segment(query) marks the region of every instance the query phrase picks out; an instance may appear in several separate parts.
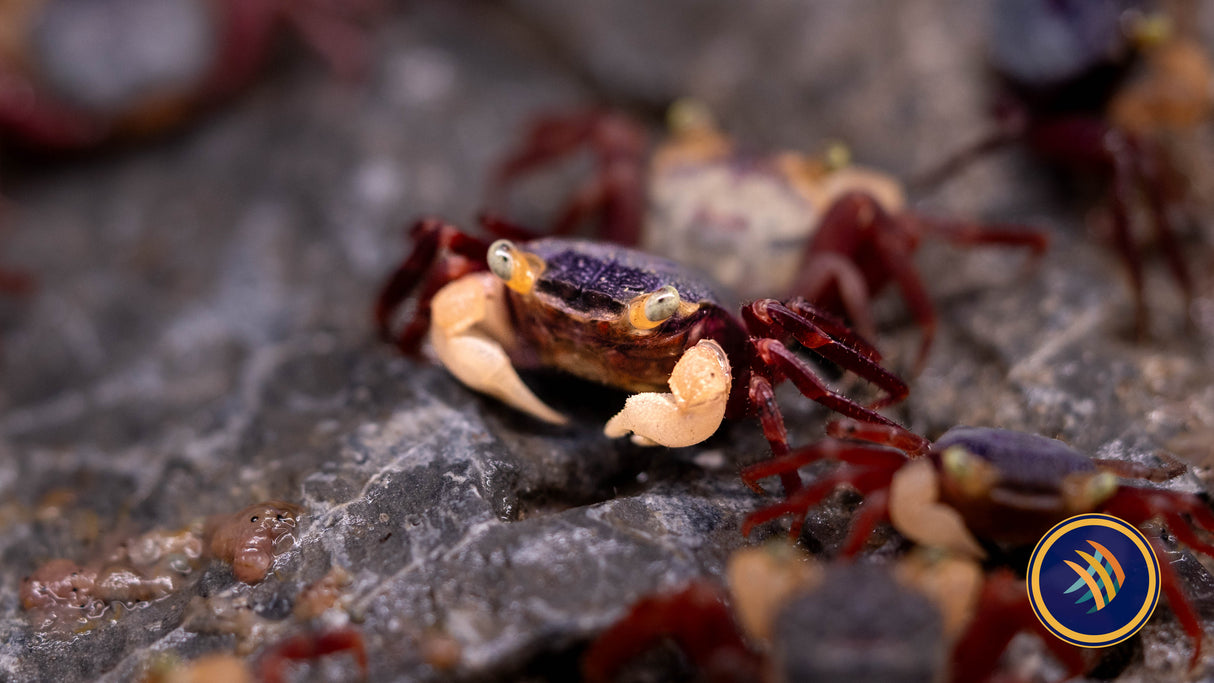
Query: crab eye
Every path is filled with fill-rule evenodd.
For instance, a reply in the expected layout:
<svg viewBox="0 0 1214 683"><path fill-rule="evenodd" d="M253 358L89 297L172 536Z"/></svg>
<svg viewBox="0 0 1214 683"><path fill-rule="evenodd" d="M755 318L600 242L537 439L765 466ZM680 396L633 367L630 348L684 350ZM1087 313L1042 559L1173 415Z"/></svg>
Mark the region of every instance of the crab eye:
<svg viewBox="0 0 1214 683"><path fill-rule="evenodd" d="M943 466L947 475L954 479L963 479L968 472L971 458L966 449L960 446L954 446L945 450L941 457Z"/></svg>
<svg viewBox="0 0 1214 683"><path fill-rule="evenodd" d="M514 271L515 260L514 256L515 246L508 240L503 239L494 242L488 249L487 260L490 270L497 276L503 280L509 282Z"/></svg>
<svg viewBox="0 0 1214 683"><path fill-rule="evenodd" d="M677 291L673 286L667 285L647 294L640 296L631 303L629 314L629 320L635 328L645 330L654 328L671 317L678 311L682 301Z"/></svg>
<svg viewBox="0 0 1214 683"><path fill-rule="evenodd" d="M1100 472L1094 476L1088 481L1085 492L1092 507L1098 505L1106 500L1116 492L1120 484L1117 476L1110 472Z"/></svg>
<svg viewBox="0 0 1214 683"><path fill-rule="evenodd" d="M659 323L671 317L679 309L680 299L678 292L673 286L667 285L647 296L643 312L646 319L655 323Z"/></svg>
<svg viewBox="0 0 1214 683"><path fill-rule="evenodd" d="M487 256L487 262L491 271L512 289L522 294L529 293L546 265L538 256L519 250L510 240L500 239L490 245Z"/></svg>
<svg viewBox="0 0 1214 683"><path fill-rule="evenodd" d="M987 495L1000 479L999 472L996 468L961 445L955 445L946 449L941 455L943 474L961 493L970 498L980 498Z"/></svg>

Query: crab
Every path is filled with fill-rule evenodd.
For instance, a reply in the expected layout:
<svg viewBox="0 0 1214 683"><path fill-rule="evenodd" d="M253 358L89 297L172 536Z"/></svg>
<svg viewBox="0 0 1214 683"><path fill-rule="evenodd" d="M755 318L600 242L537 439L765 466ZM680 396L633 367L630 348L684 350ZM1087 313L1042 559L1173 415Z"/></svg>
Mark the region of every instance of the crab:
<svg viewBox="0 0 1214 683"><path fill-rule="evenodd" d="M1020 142L1048 163L1080 173L1096 172L1109 178L1109 217L1114 245L1125 266L1133 296L1139 337L1145 335L1148 315L1144 296L1142 247L1136 244L1132 223L1136 213L1145 212L1188 311L1193 298L1193 281L1174 226L1185 202L1187 180L1178 170L1169 143L1178 135L1207 120L1214 109L1214 69L1199 42L1180 34L1172 17L1150 9L1155 3L1139 0L1088 2L1081 0L1001 0L994 4L990 61L1002 84L992 131L918 178L918 187L934 187L992 151Z"/></svg>
<svg viewBox="0 0 1214 683"><path fill-rule="evenodd" d="M877 351L838 321L803 300L759 299L732 313L726 296L709 280L673 261L615 245L552 236L518 244L504 238L491 243L435 219L421 219L412 230L414 249L389 278L377 300L375 316L381 334L409 354L417 351L426 332L438 360L462 383L546 423L563 424L567 418L537 397L520 378L515 367L545 367L634 393L603 429L608 438L629 435L637 444L679 447L697 444L712 435L726 416L757 415L775 455L788 453L785 425L774 398L774 385L787 378L806 396L843 415L901 429L874 410L906 397L906 384L880 366ZM881 388L887 394L866 407L829 389L807 363L785 345L793 340ZM415 315L398 333L394 326L395 314L417 288ZM525 233L520 227L492 218L483 220L486 230L496 235ZM800 479L792 472L785 480L785 489L796 489Z"/></svg>
<svg viewBox="0 0 1214 683"><path fill-rule="evenodd" d="M13 143L31 149L69 150L87 148L117 137L145 135L175 125L199 106L230 96L254 79L269 55L273 40L284 26L291 25L342 74L353 75L367 62L366 41L354 21L374 9L372 0L359 0L342 4L321 0L15 0L0 4L0 135Z"/></svg>
<svg viewBox="0 0 1214 683"><path fill-rule="evenodd" d="M823 459L838 461L842 466L780 502L747 516L741 531L747 536L757 525L787 515L795 515L789 535L799 537L803 515L838 487L848 485L866 496L841 552L846 556L857 554L880 520L888 519L897 531L921 546L943 549L961 556L984 559L992 552L1008 555L1016 549L1031 548L1052 526L1073 515L1103 511L1138 527L1158 517L1179 541L1193 550L1214 557L1214 545L1199 537L1197 529L1214 532L1214 510L1195 494L1123 484L1118 477L1136 479L1165 477L1168 472L1115 460L1094 460L1056 439L1018 431L983 427L954 427L924 450L919 442L908 441L903 430L888 430L884 426L844 420L827 425L831 437L782 457L744 468L741 477L756 491L762 478L794 472L803 465ZM1174 571L1166 561L1160 561L1160 580L1165 595L1194 646L1191 664L1195 666L1201 655L1202 629ZM1158 558L1169 556L1157 535L1147 535Z"/></svg>
<svg viewBox="0 0 1214 683"><path fill-rule="evenodd" d="M642 248L703 269L746 299L767 295L800 296L834 313L844 314L864 337L876 338L869 301L889 283L896 283L923 333L918 358L920 368L933 339L937 316L911 257L925 235L963 245L994 244L1025 247L1040 255L1049 244L1046 234L1022 225L990 224L930 217L909 209L902 185L889 174L849 163L847 151L836 145L821 159L794 152L759 155L742 151L716 128L709 113L692 101L671 107L671 138L656 150L646 172L642 128L622 114L597 109L537 118L519 149L506 157L493 176L490 206L502 206L506 187L515 179L552 163L583 146L595 152L598 174L577 190L552 228L556 234L572 233L579 220L597 212L600 218L599 237Z"/></svg>
<svg viewBox="0 0 1214 683"><path fill-rule="evenodd" d="M703 676L710 681L911 680L987 681L995 674L1000 657L1013 636L1023 631L1037 634L1073 677L1084 670L1084 660L1075 649L1050 635L1035 618L1020 580L1005 570L985 576L978 564L961 558L913 554L892 565L842 562L824 564L790 546L780 544L740 549L729 558L726 590L706 580L695 581L680 590L644 597L594 641L582 660L583 679L591 683L609 682L631 660L664 640L673 640Z"/></svg>

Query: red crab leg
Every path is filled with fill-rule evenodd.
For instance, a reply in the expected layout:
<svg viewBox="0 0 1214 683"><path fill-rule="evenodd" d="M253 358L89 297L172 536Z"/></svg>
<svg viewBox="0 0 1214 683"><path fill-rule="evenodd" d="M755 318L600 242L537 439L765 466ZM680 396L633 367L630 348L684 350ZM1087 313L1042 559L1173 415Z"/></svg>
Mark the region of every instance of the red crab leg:
<svg viewBox="0 0 1214 683"><path fill-rule="evenodd" d="M442 287L467 274L484 270L483 260L474 261L457 255L451 255L441 261L435 268L418 294L416 306L412 320L397 334L395 342L398 348L405 354L415 354L429 330L432 312L431 303L433 298Z"/></svg>
<svg viewBox="0 0 1214 683"><path fill-rule="evenodd" d="M786 335L791 336L803 345L872 383L887 393L886 397L873 403L871 410L902 401L910 391L905 383L862 352L832 337L804 316L773 299L762 299L742 307L742 317L752 335L766 338L752 340L765 363L780 363L780 368L805 394L809 397L829 405L816 397L828 392L808 367L787 350L779 340ZM838 395L842 401L878 419L864 418L852 413L847 409L832 408L846 415L873 422L890 423L888 420ZM799 302L798 307L804 311L810 306L807 302ZM804 380L818 389L802 388ZM813 379L803 379L807 374Z"/></svg>
<svg viewBox="0 0 1214 683"><path fill-rule="evenodd" d="M613 163L604 165L599 177L585 184L566 205L554 224L553 235L570 235L582 221L597 211L602 217L598 236L604 240L626 245L639 245L641 228L643 221L643 179L639 164L634 166Z"/></svg>
<svg viewBox="0 0 1214 683"><path fill-rule="evenodd" d="M358 17L370 17L379 7L380 3L367 0L345 0L341 2L327 2L323 0L283 0L281 10L308 46L321 56L341 78L354 78L362 75L370 63L369 37L366 30L355 23Z"/></svg>
<svg viewBox="0 0 1214 683"><path fill-rule="evenodd" d="M908 308L923 333L915 365L915 374L919 373L925 364L928 351L934 338L937 322L935 309L912 260L912 248L907 244L906 233L909 229L901 219L895 219L879 208L871 197L865 197L874 209L874 226L876 230L873 245L886 270L898 285Z"/></svg>
<svg viewBox="0 0 1214 683"><path fill-rule="evenodd" d="M1186 514L1199 526L1208 532L1214 533L1214 512L1201 500L1194 495L1162 490L1146 489L1123 485L1102 507L1103 511L1136 525L1141 525L1157 515L1163 518L1169 530L1185 545L1208 556L1214 557L1214 546L1198 538L1191 524L1182 515ZM1200 659L1203 631L1191 604L1181 588L1181 583L1167 560L1169 556L1158 541L1150 539L1159 559L1161 583L1172 609L1186 632L1194 642L1194 652L1190 660L1190 668L1194 667Z"/></svg>
<svg viewBox="0 0 1214 683"><path fill-rule="evenodd" d="M1149 206L1156 235L1173 276L1185 299L1186 312L1190 310L1193 297L1193 283L1186 263L1179 247L1170 217L1174 209L1168 197L1172 196L1163 150L1148 140L1134 139L1134 147L1136 164L1144 195Z"/></svg>
<svg viewBox="0 0 1214 683"><path fill-rule="evenodd" d="M1077 649L1049 633L1035 616L1028 601L1024 580L1004 569L989 576L983 585L974 614L966 630L956 643L952 651L950 680L958 683L990 680L1002 654L1013 637L1021 632L1036 633L1044 644L1067 669L1068 678L1080 675L1086 667L1082 654Z"/></svg>
<svg viewBox="0 0 1214 683"><path fill-rule="evenodd" d="M748 388L748 405L752 407L760 421L762 429L776 459L782 458L788 454L788 445L787 432L782 415L776 402L771 381L766 376L754 371L750 377ZM785 496L791 495L801 487L801 479L794 469L779 473Z"/></svg>
<svg viewBox="0 0 1214 683"><path fill-rule="evenodd" d="M1141 525L1156 516L1162 517L1169 529L1183 543L1208 556L1214 557L1214 546L1198 538L1191 523L1181 516L1187 514L1196 525L1210 533L1214 533L1214 512L1198 496L1172 491L1140 488L1132 486L1121 486L1117 491L1102 507L1103 511L1121 518L1132 524Z"/></svg>
<svg viewBox="0 0 1214 683"><path fill-rule="evenodd" d="M756 339L752 342L759 360L790 380L803 395L843 415L863 421L898 426L893 421L827 388L809 366L778 341L771 339Z"/></svg>
<svg viewBox="0 0 1214 683"><path fill-rule="evenodd" d="M378 330L385 340L395 341L405 353L414 353L421 336L416 331L428 326L429 300L442 285L465 274L485 269L484 256L488 246L483 240L464 234L453 226L433 218L417 221L410 231L414 244L414 250L391 275L377 298L374 315ZM417 315L400 337L393 333L391 326L393 314L428 273L429 277L417 304ZM464 259L462 265L458 259L451 265L441 267L436 273L429 270L437 259L450 259L445 252L450 252Z"/></svg>
<svg viewBox="0 0 1214 683"><path fill-rule="evenodd" d="M1147 314L1144 295L1143 268L1140 252L1133 242L1129 220L1129 203L1133 190L1131 181L1132 165L1127 141L1123 136L1115 135L1111 131L1104 142L1111 157L1113 172L1111 200L1115 243L1127 267L1134 297L1136 324L1139 337L1146 336Z"/></svg>
<svg viewBox="0 0 1214 683"><path fill-rule="evenodd" d="M842 484L849 484L863 495L876 491L888 489L890 480L897 468L887 469L876 467L863 468L845 466L816 481L811 485L799 490L782 502L760 509L747 516L743 523L741 533L747 537L756 526L786 515L794 515L789 530L789 538L795 540L800 536L806 513ZM854 546L856 541L849 536L846 547Z"/></svg>
<svg viewBox="0 0 1214 683"><path fill-rule="evenodd" d="M507 220L497 215L485 212L478 215L478 220L482 227L493 237L517 241L527 241L542 237L540 233Z"/></svg>
<svg viewBox="0 0 1214 683"><path fill-rule="evenodd" d="M907 183L908 188L916 194L931 190L953 177L976 161L1022 138L1024 134L1023 116L1001 123L993 130L929 170L918 174Z"/></svg>
<svg viewBox="0 0 1214 683"><path fill-rule="evenodd" d="M762 479L789 471L794 471L808 464L822 460L831 460L856 464L864 466L895 470L907 461L903 453L881 446L853 443L828 438L790 453L748 466L742 470L741 477L746 484L757 493L765 493L757 483Z"/></svg>
<svg viewBox="0 0 1214 683"><path fill-rule="evenodd" d="M1125 264L1133 293L1138 331L1141 336L1146 332L1147 319L1143 290L1143 269L1141 253L1133 242L1129 219L1130 213L1129 206L1135 191L1135 154L1133 142L1121 131L1098 119L1080 116L1063 119L1031 130L1029 140L1031 145L1056 161L1099 168L1112 172L1112 185L1110 195L1111 213L1115 246Z"/></svg>
<svg viewBox="0 0 1214 683"><path fill-rule="evenodd" d="M857 555L871 536L878 523L889 519L888 490L878 490L869 493L857 510L846 539L840 551L842 557L851 558Z"/></svg>
<svg viewBox="0 0 1214 683"><path fill-rule="evenodd" d="M492 175L488 205L497 207L499 198L506 185L517 177L552 163L564 157L589 140L593 129L604 115L601 110L591 109L567 113L539 116L532 120L522 143L497 166Z"/></svg>
<svg viewBox="0 0 1214 683"><path fill-rule="evenodd" d="M903 452L909 457L915 457L924 453L930 448L930 441L900 426L891 427L887 425L870 423L847 418L830 421L826 426L827 435L837 439L858 440L894 448Z"/></svg>
<svg viewBox="0 0 1214 683"><path fill-rule="evenodd" d="M638 243L643 215L645 134L638 124L621 115L597 109L540 117L533 122L523 143L499 165L494 173L486 203L492 207L500 207L506 186L516 178L555 162L584 145L596 156L597 176L582 185L560 212L552 230L552 234L570 234L586 216L598 212L601 216L600 238L631 246Z"/></svg>
<svg viewBox="0 0 1214 683"><path fill-rule="evenodd" d="M876 347L865 337L847 325L842 319L815 306L804 298L797 297L783 303L785 307L808 320L834 339L842 342L864 356L875 362L881 361L881 355Z"/></svg>
<svg viewBox="0 0 1214 683"><path fill-rule="evenodd" d="M876 327L870 305L872 296L863 273L857 265L848 257L834 251L820 251L815 253L808 253L804 256L800 276L791 290L810 301L821 301L831 284L835 285L842 307L860 335L875 339Z"/></svg>
<svg viewBox="0 0 1214 683"><path fill-rule="evenodd" d="M367 677L367 657L361 633L353 628L344 628L320 634L308 633L296 635L284 641L273 648L263 657L261 667L261 678L266 683L279 683L284 680L283 675L284 662L292 660L313 660L333 653L346 651L351 652L359 666L363 679Z"/></svg>
<svg viewBox="0 0 1214 683"><path fill-rule="evenodd" d="M1181 587L1182 583L1171 566L1171 555L1156 538L1147 537L1159 561L1161 586L1166 596L1173 613L1195 645L1189 663L1189 669L1193 670L1201 658L1202 647L1204 632L1198 617L1191 603Z"/></svg>
<svg viewBox="0 0 1214 683"><path fill-rule="evenodd" d="M1033 227L1019 224L985 223L931 217L908 211L904 219L914 225L916 230L929 234L959 245L997 245L1022 246L1031 249L1035 256L1039 256L1045 252L1049 245L1049 234Z"/></svg>
<svg viewBox="0 0 1214 683"><path fill-rule="evenodd" d="M607 683L623 665L668 638L673 640L708 679L714 681L756 681L762 678L762 659L752 651L741 634L720 590L707 582L696 581L677 593L646 597L635 603L628 613L598 637L586 653L582 661L583 680L589 683Z"/></svg>

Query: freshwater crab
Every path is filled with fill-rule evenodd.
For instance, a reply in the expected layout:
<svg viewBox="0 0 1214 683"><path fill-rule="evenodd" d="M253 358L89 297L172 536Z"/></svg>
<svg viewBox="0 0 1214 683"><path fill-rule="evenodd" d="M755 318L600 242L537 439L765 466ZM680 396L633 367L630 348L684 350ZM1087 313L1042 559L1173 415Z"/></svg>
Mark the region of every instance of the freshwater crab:
<svg viewBox="0 0 1214 683"><path fill-rule="evenodd" d="M90 147L117 137L147 134L175 125L198 107L232 95L254 79L269 55L273 41L284 26L291 26L341 74L352 75L367 62L366 41L354 21L374 8L372 0L337 3L326 0L14 0L0 4L0 136L24 148L66 150Z"/></svg>
<svg viewBox="0 0 1214 683"><path fill-rule="evenodd" d="M609 682L628 662L666 639L674 642L707 681L783 682L829 680L868 681L987 681L995 674L999 659L1014 635L1023 631L1037 634L1073 677L1085 669L1078 651L1046 632L1032 612L1021 581L1005 570L985 577L976 563L960 558L915 554L899 560L895 565L838 563L826 565L788 545L739 549L729 559L726 591L702 579L678 591L644 597L593 642L582 660L583 679L592 683Z"/></svg>
<svg viewBox="0 0 1214 683"><path fill-rule="evenodd" d="M1139 526L1159 517L1178 540L1198 552L1214 557L1214 545L1198 537L1195 527L1214 533L1214 510L1194 494L1123 484L1118 477L1143 478L1158 474L1150 468L1113 460L1094 460L1055 439L1011 430L976 427L954 427L934 442L921 457L907 451L921 446L907 439L904 430L893 431L878 425L845 420L827 425L831 437L787 455L743 469L743 480L760 492L758 481L769 476L786 474L822 458L840 462L842 466L780 502L752 513L744 522L742 532L747 535L759 524L786 515L795 515L790 534L798 537L805 513L842 484L850 486L866 496L842 552L849 556L858 552L879 521L889 518L895 529L918 544L977 558L1032 546L1055 524L1080 513L1103 512ZM1200 659L1202 629L1158 538L1147 534L1160 563L1161 586L1174 613L1195 645L1191 665Z"/></svg>
<svg viewBox="0 0 1214 683"><path fill-rule="evenodd" d="M723 418L757 415L775 455L788 453L786 431L773 395L774 385L787 378L806 396L843 415L900 429L873 409L899 401L907 395L907 385L880 366L877 352L840 322L803 301L764 299L748 303L736 316L714 283L673 261L615 245L565 238L545 238L517 244L503 238L491 244L437 220L424 218L413 227L414 250L392 274L379 295L374 314L381 334L409 354L416 351L426 330L438 359L464 384L543 421L560 425L567 419L534 395L518 376L515 367L546 367L635 393L603 429L608 438L632 434L636 443L674 447L694 445L714 434ZM888 394L867 408L827 388L810 367L784 344L794 340L876 385ZM398 333L394 331L394 314L420 284L413 320ZM496 235L524 233L522 229L496 219L485 219L485 229ZM784 482L789 491L800 485L796 473L789 473Z"/></svg>
<svg viewBox="0 0 1214 683"><path fill-rule="evenodd" d="M921 188L936 185L987 153L1020 142L1044 160L1068 170L1099 173L1110 178L1109 213L1113 241L1129 276L1140 337L1146 330L1147 314L1144 297L1142 247L1135 242L1132 217L1144 210L1173 277L1189 309L1193 296L1193 282L1173 225L1185 200L1188 180L1178 170L1169 144L1177 135L1207 120L1214 106L1214 69L1199 42L1180 35L1171 16L1150 9L1157 4L1146 0L1000 0L993 5L990 62L1002 85L995 106L995 129L919 178Z"/></svg>
<svg viewBox="0 0 1214 683"><path fill-rule="evenodd" d="M567 235L588 215L599 213L601 237L656 253L701 268L746 299L767 295L800 296L836 314L845 314L863 337L876 337L869 300L890 282L896 283L923 333L918 360L921 366L934 335L937 316L911 257L924 236L934 236L962 245L997 244L1028 247L1039 255L1048 245L1046 234L1020 225L993 224L929 217L907 208L903 185L886 173L850 164L845 149L836 146L822 160L792 151L761 155L740 150L718 130L707 112L693 102L682 102L671 108L671 137L656 150L645 170L643 129L622 114L597 109L542 117L534 122L523 144L500 164L493 176L490 206L501 205L507 186L519 177L553 163L584 146L594 151L598 173L578 190L560 214L552 232Z"/></svg>

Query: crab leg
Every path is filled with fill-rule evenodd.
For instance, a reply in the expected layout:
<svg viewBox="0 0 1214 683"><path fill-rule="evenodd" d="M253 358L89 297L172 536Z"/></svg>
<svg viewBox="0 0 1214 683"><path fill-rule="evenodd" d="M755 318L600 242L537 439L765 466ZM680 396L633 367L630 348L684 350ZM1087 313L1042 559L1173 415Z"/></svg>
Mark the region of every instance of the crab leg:
<svg viewBox="0 0 1214 683"><path fill-rule="evenodd" d="M1186 311L1190 310L1193 297L1193 281L1177 241L1171 218L1174 208L1169 198L1173 194L1168 181L1168 167L1163 157L1163 150L1148 141L1135 139L1136 162L1143 194L1146 198L1151 212L1155 233L1173 276L1185 299Z"/></svg>
<svg viewBox="0 0 1214 683"><path fill-rule="evenodd" d="M1140 338L1145 336L1147 329L1147 314L1144 296L1144 288L1142 255L1133 241L1129 216L1130 212L1129 205L1133 191L1132 174L1132 162L1126 138L1109 131L1103 144L1110 156L1113 173L1111 201L1115 243L1127 268L1134 297L1137 333Z"/></svg>
<svg viewBox="0 0 1214 683"><path fill-rule="evenodd" d="M445 286L434 295L430 339L437 356L452 374L468 387L494 397L508 405L549 423L563 424L568 420L534 395L517 374L505 347L513 344L505 298L504 283L491 273L481 272L468 275Z"/></svg>
<svg viewBox="0 0 1214 683"><path fill-rule="evenodd" d="M761 675L761 659L751 648L743 637L720 589L706 582L696 581L674 595L655 595L641 599L615 624L601 634L590 647L582 661L583 680L595 682L611 681L622 665L667 639L673 640L709 680L758 680Z"/></svg>
<svg viewBox="0 0 1214 683"><path fill-rule="evenodd" d="M1159 562L1161 587L1174 614L1185 632L1193 641L1194 649L1189 661L1190 670L1194 669L1201 658L1204 632L1196 611L1181 587L1181 581L1172 567L1171 556L1158 539L1153 537L1147 537Z"/></svg>
<svg viewBox="0 0 1214 683"><path fill-rule="evenodd" d="M875 339L876 327L869 303L872 297L862 272L849 258L834 252L822 252L807 256L802 267L803 274L792 290L809 300L820 301L832 284L836 286L843 308L860 334Z"/></svg>
<svg viewBox="0 0 1214 683"><path fill-rule="evenodd" d="M1067 670L1068 678L1080 675L1085 669L1084 659L1077 649L1047 632L1034 614L1028 601L1023 580L1004 570L990 576L983 585L970 624L961 638L957 640L952 651L950 681L983 681L991 679L1002 655L1013 637L1022 632L1037 634L1043 643Z"/></svg>
<svg viewBox="0 0 1214 683"><path fill-rule="evenodd" d="M801 312L823 315L806 302L798 300L790 302L797 307L797 311L773 299L762 299L743 307L742 313L748 329L757 336L770 338L756 340L754 344L765 363L778 363L792 381L805 393L807 389L802 387L801 376L813 373L777 340L786 335L795 338L798 342L874 384L886 392L887 396L874 404L871 408L879 408L899 402L909 393L908 387L901 379L884 369L870 354L871 347L865 343L858 343L853 339L838 340ZM863 416L852 411L851 407L864 409L849 400L831 393L814 378L817 389L806 395L845 415L868 422L891 423L868 409ZM849 405L842 409L817 397L826 393Z"/></svg>
<svg viewBox="0 0 1214 683"><path fill-rule="evenodd" d="M862 421L897 426L893 421L827 388L806 364L779 341L771 339L758 339L753 342L756 353L764 364L777 370L790 380L803 395L845 416Z"/></svg>
<svg viewBox="0 0 1214 683"><path fill-rule="evenodd" d="M434 218L425 218L416 222L409 231L414 244L413 251L391 276L378 295L374 315L381 337L388 341L394 341L405 354L416 353L421 334L430 323L431 299L440 287L470 272L485 269L483 255L488 245L480 239L463 234L455 227ZM399 335L392 330L393 314L408 298L424 277L426 283L418 297L414 321ZM437 270L428 272L437 259Z"/></svg>
<svg viewBox="0 0 1214 683"><path fill-rule="evenodd" d="M706 439L717 430L725 414L731 387L730 367L725 353L716 341L702 340L686 351L675 366L669 379L670 393L644 392L629 397L623 410L607 422L603 433L611 439L633 433L634 442L644 445L659 445L677 447L693 445Z"/></svg>
<svg viewBox="0 0 1214 683"><path fill-rule="evenodd" d="M486 205L500 209L507 186L517 178L555 163L585 145L595 156L597 175L584 183L562 209L551 233L556 235L571 234L587 216L597 215L601 221L599 236L606 240L628 245L638 244L644 208L644 163L645 134L638 124L623 116L597 109L541 117L533 122L522 145L501 163L494 173Z"/></svg>
<svg viewBox="0 0 1214 683"><path fill-rule="evenodd" d="M892 426L863 422L848 418L842 418L826 424L827 435L837 439L862 441L877 445L886 446L902 451L909 457L916 457L926 452L930 447L930 441L900 426Z"/></svg>
<svg viewBox="0 0 1214 683"><path fill-rule="evenodd" d="M902 221L904 225L910 225L908 229L918 233L930 234L958 245L997 245L1018 246L1030 249L1035 257L1043 256L1049 245L1049 234L1028 225L995 223L979 223L968 221L946 219L924 215L908 211Z"/></svg>
<svg viewBox="0 0 1214 683"><path fill-rule="evenodd" d="M764 478L791 471L820 460L833 460L867 466L875 466L892 471L902 466L906 461L906 456L901 452L880 446L863 444L851 443L834 439L824 439L816 443L797 450L781 457L776 457L744 468L741 473L742 479L750 488L758 493L764 492L757 482Z"/></svg>
<svg viewBox="0 0 1214 683"><path fill-rule="evenodd" d="M879 362L882 357L878 350L867 340L871 337L864 336L851 328L841 319L815 306L805 299L799 297L783 302L785 307L808 321L835 340L842 342L860 354L875 362Z"/></svg>
<svg viewBox="0 0 1214 683"><path fill-rule="evenodd" d="M770 445L774 459L778 460L787 456L789 452L787 432L782 415L775 400L774 389L770 380L759 372L754 372L750 376L747 399L759 419L765 437ZM790 496L801 487L802 482L798 473L794 469L779 472L785 495Z"/></svg>
<svg viewBox="0 0 1214 683"><path fill-rule="evenodd" d="M804 523L806 513L841 485L849 484L863 495L888 487L891 472L885 469L844 466L808 486L797 491L782 502L758 510L745 517L741 531L747 537L756 526L786 515L794 515L789 530L789 537L794 540L799 537ZM851 536L845 544L848 548L860 546ZM883 501L878 501L879 508Z"/></svg>

